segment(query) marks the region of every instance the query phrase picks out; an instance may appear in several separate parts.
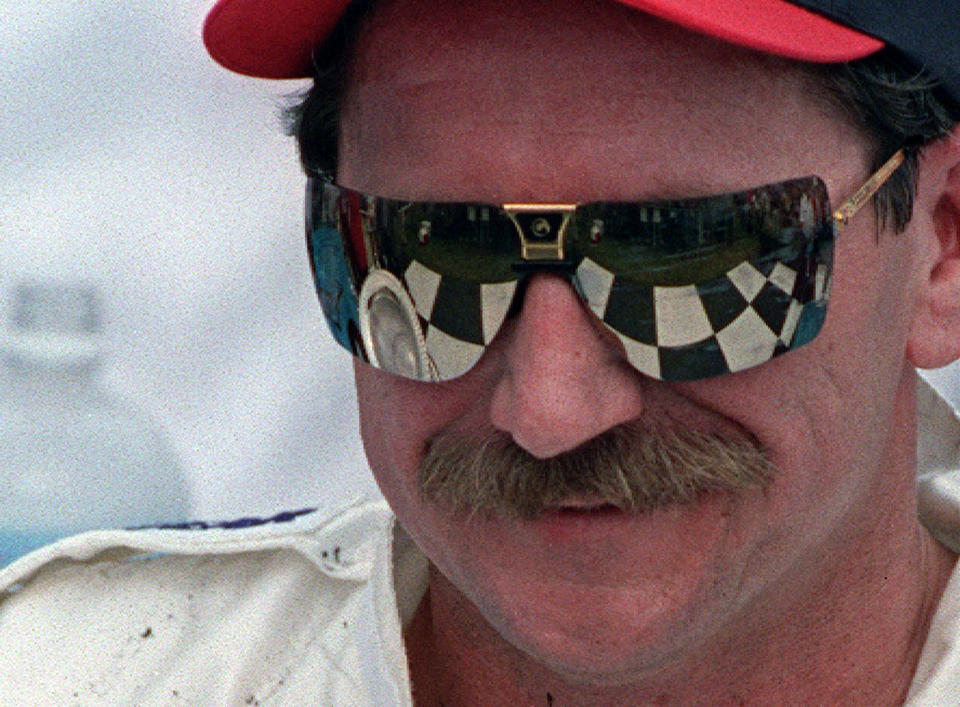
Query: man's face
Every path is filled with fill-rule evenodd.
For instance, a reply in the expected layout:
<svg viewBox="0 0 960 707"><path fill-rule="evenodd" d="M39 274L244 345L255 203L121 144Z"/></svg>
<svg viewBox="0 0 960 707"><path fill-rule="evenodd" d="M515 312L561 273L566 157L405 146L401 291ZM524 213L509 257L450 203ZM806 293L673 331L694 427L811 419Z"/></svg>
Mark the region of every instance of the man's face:
<svg viewBox="0 0 960 707"><path fill-rule="evenodd" d="M870 530L866 510L888 491L878 470L886 464L888 424L910 395L904 352L917 273L908 236L878 238L870 213L856 218L838 241L831 303L825 327L814 343L743 373L679 384L656 382L631 369L623 350L583 305L565 279L542 273L531 278L521 307L473 371L443 384L415 383L358 363L356 369L363 439L375 476L400 521L443 575L437 577L496 633L549 667L599 680L653 669L673 653L698 645L720 650L727 627L766 632L749 617L788 611L797 593L823 591L811 578L829 575L827 566ZM429 1L415 4L384 0L359 45L343 115L340 183L380 195L423 200L572 202L694 196L731 191L816 173L826 181L835 206L867 177L868 149L863 138L814 96L813 83L800 68L684 32L609 2ZM641 515L574 510L591 499L568 499L564 510L523 521L457 514L421 496L416 473L430 442L440 436L468 448L498 433L539 459L561 455L624 423L698 431L758 446L779 471L770 485L734 494L713 494Z"/></svg>

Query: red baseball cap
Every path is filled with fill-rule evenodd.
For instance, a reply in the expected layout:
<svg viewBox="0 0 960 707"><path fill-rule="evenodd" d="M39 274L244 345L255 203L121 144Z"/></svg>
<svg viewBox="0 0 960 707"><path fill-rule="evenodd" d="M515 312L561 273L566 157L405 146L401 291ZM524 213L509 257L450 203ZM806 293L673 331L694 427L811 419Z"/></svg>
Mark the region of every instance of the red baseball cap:
<svg viewBox="0 0 960 707"><path fill-rule="evenodd" d="M828 63L849 61L869 55L883 48L884 42L785 0L616 0L624 4L684 27L739 45L797 60ZM311 77L312 51L328 37L349 4L347 0L218 0L207 16L203 30L203 40L211 56L227 69L255 77L279 79Z"/></svg>

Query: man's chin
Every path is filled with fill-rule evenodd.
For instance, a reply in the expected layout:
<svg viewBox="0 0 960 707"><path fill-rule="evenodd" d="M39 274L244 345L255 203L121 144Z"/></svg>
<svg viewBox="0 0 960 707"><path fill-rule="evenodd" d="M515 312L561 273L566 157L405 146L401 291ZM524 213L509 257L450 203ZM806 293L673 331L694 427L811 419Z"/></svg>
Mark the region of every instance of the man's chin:
<svg viewBox="0 0 960 707"><path fill-rule="evenodd" d="M720 494L704 495L695 502L671 505L644 513L629 512L607 505L578 508L558 507L531 519L508 519L477 516L452 521L459 526L461 560L473 566L473 573L485 575L476 579L486 583L484 592L497 585L504 594L514 593L528 605L562 603L588 616L595 610L598 590L615 602L628 597L646 597L650 601L660 601L674 591L682 594L710 580L711 574L728 566L730 556L740 554L733 525L743 514L743 504L752 505L747 497L761 494L758 490L740 495Z"/></svg>
<svg viewBox="0 0 960 707"><path fill-rule="evenodd" d="M562 505L529 520L454 513L427 502L411 520L423 548L442 576L441 583L463 602L457 616L470 616L491 642L505 642L519 652L515 658L551 669L561 679L582 685L609 685L633 678L642 679L669 667L684 652L706 644L725 619L740 613L750 598L743 593L743 581L754 547L741 544L753 535L747 526L762 522L765 491L752 489L736 494L705 494L695 501L637 513L594 503Z"/></svg>
<svg viewBox="0 0 960 707"><path fill-rule="evenodd" d="M700 503L636 514L609 507L578 511L558 510L526 521L482 521L469 529L479 531L476 540L490 538L486 558L477 557L468 582L461 583L464 595L476 605L493 630L537 664L548 668L566 681L581 685L610 685L649 676L666 668L677 655L705 639L715 628L716 615L729 614L731 607L715 607L719 595L736 601L731 592L716 592L716 588L737 587L724 561L732 549L736 566L736 548L728 548L723 518L727 505L720 499L705 499Z"/></svg>

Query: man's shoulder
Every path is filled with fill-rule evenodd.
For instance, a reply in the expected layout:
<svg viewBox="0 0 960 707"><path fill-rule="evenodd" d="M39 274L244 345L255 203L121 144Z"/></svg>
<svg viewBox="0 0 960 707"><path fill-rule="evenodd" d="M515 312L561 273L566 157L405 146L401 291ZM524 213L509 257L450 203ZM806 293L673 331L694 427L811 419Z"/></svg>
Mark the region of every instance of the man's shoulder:
<svg viewBox="0 0 960 707"><path fill-rule="evenodd" d="M98 531L66 539L24 557L0 572L0 685L6 697L15 694L29 704L166 704L181 699L190 704L232 704L290 691L304 674L298 665L333 650L346 660L353 647L348 625L356 613L356 597L388 554L393 517L383 501L359 501L334 511L297 511L263 518L127 531Z"/></svg>
<svg viewBox="0 0 960 707"><path fill-rule="evenodd" d="M66 538L37 550L0 570L0 600L6 602L13 596L32 593L59 578L82 576L99 576L103 567L116 567L112 581L135 584L145 577L151 580L160 575L182 573L191 577L204 575L204 567L215 566L221 570L233 563L241 566L255 556L258 564L264 554L297 556L331 578L356 579L363 573L375 544L388 535L394 518L384 500L358 498L336 508L286 511L265 517L246 517L220 522L197 522L130 529L109 529L93 531Z"/></svg>

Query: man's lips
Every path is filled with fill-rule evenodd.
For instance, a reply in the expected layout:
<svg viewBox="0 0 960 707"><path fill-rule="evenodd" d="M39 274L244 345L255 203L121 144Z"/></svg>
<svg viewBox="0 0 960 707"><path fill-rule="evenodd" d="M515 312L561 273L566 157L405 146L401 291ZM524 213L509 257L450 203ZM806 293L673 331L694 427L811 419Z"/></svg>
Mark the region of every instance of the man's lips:
<svg viewBox="0 0 960 707"><path fill-rule="evenodd" d="M587 510L610 504L605 501L599 499L595 499L578 497L572 497L554 504L550 504L551 509Z"/></svg>
<svg viewBox="0 0 960 707"><path fill-rule="evenodd" d="M627 534L635 535L637 531L638 515L628 512L612 504L596 501L564 501L558 504L552 504L534 518L523 521L524 532L531 532L533 537L538 537L549 545L558 547L567 544L577 544L585 542L603 543L606 539Z"/></svg>
<svg viewBox="0 0 960 707"><path fill-rule="evenodd" d="M567 501L548 506L537 520L553 521L557 522L581 524L607 523L616 521L623 522L631 519L634 515L611 503L599 501L576 500L578 501Z"/></svg>
<svg viewBox="0 0 960 707"><path fill-rule="evenodd" d="M562 513L566 514L581 513L585 514L609 511L620 511L623 510L611 503L599 500L579 499L571 499L555 504L551 504L546 510L547 513Z"/></svg>

